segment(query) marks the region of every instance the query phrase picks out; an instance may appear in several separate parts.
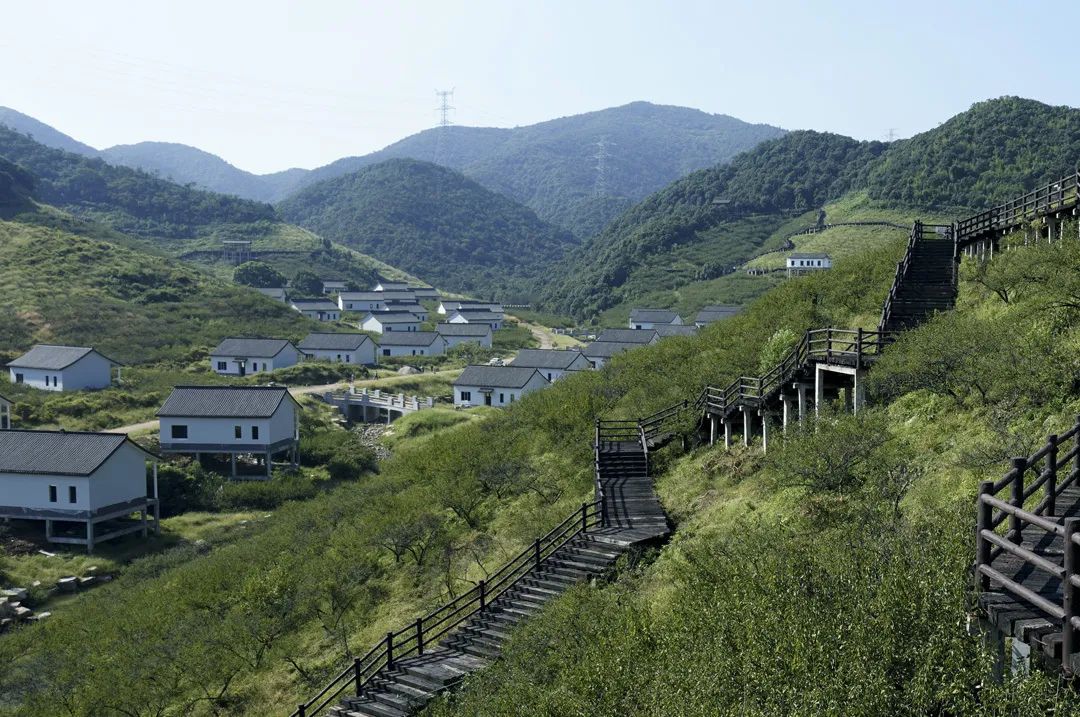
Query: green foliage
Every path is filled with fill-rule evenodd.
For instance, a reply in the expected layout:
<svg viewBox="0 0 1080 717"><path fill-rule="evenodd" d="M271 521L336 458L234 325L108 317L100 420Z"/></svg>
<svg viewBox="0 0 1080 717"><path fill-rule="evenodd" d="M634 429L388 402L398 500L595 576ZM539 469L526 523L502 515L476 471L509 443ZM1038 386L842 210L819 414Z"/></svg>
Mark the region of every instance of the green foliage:
<svg viewBox="0 0 1080 717"><path fill-rule="evenodd" d="M333 240L374 255L439 287L486 297L496 295L505 302L522 298L521 280L542 275L574 242L572 235L542 222L529 210L445 168L412 160L392 160L310 186L278 205L284 216Z"/></svg>
<svg viewBox="0 0 1080 717"><path fill-rule="evenodd" d="M258 288L280 288L286 286L287 278L279 271L262 261L249 261L237 266L233 273L233 279L235 283Z"/></svg>
<svg viewBox="0 0 1080 717"><path fill-rule="evenodd" d="M34 188L34 179L30 174L20 167L0 157L0 208L8 209L25 205Z"/></svg>
<svg viewBox="0 0 1080 717"><path fill-rule="evenodd" d="M767 340L762 348L758 366L757 375L762 375L774 368L795 345L802 338L789 328L784 328L777 331Z"/></svg>
<svg viewBox="0 0 1080 717"><path fill-rule="evenodd" d="M315 298L322 296L322 281L320 277L310 270L303 269L296 272L290 284L290 288L299 296Z"/></svg>

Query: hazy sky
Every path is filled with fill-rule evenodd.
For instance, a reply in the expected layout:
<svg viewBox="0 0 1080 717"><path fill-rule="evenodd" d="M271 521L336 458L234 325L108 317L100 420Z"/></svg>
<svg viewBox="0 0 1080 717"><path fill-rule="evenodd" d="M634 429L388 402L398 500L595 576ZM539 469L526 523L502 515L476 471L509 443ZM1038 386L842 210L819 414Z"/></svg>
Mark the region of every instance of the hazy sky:
<svg viewBox="0 0 1080 717"><path fill-rule="evenodd" d="M938 0L733 2L696 0L407 2L403 0L207 1L38 0L4 3L0 40L0 103L31 115L95 147L146 140L181 141L213 152L244 169L259 172L320 165L342 156L369 152L437 122L435 90L455 88L453 119L457 124L515 126L640 100L691 107L785 127L830 130L861 138L883 138L891 127L902 137L927 129L982 99L1015 93L1053 104L1077 104L1080 81L1071 66L1080 11L1072 3Z"/></svg>

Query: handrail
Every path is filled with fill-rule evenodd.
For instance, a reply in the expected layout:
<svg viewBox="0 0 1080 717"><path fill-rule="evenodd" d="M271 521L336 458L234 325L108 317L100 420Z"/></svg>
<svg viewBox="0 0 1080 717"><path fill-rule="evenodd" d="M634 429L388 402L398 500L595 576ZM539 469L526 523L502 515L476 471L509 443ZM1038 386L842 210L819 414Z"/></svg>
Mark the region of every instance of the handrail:
<svg viewBox="0 0 1080 717"><path fill-rule="evenodd" d="M1047 212L1066 208L1068 204L1080 203L1080 171L1069 174L1020 196L971 216L956 223L956 241L960 246L979 239L985 234L1004 231L1019 226L1025 221Z"/></svg>

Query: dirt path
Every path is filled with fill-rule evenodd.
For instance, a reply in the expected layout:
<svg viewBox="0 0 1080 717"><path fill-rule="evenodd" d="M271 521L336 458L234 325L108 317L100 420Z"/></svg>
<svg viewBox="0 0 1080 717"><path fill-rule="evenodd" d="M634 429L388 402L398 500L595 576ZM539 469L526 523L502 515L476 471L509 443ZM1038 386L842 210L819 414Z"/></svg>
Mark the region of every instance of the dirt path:
<svg viewBox="0 0 1080 717"><path fill-rule="evenodd" d="M548 349L570 347L575 347L583 345L581 342L569 336L556 334L550 328L543 326L526 322L518 319L521 326L528 328L532 335L540 344L540 349Z"/></svg>
<svg viewBox="0 0 1080 717"><path fill-rule="evenodd" d="M290 392L293 396L299 396L324 393L349 386L349 382L345 381L330 384L288 387ZM104 430L108 433L129 434L145 431L151 431L159 429L159 423L157 419ZM387 388L392 388L395 382L399 381L403 382L413 379L416 375L404 375L402 376L386 376L356 381L353 385L360 387L386 384ZM460 373L460 369L448 369L428 375L454 375Z"/></svg>

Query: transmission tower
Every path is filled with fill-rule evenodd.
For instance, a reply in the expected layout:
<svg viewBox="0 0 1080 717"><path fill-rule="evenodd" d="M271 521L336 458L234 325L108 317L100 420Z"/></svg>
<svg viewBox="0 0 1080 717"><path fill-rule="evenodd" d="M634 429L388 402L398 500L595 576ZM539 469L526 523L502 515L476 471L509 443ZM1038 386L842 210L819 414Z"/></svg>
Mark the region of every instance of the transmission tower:
<svg viewBox="0 0 1080 717"><path fill-rule="evenodd" d="M888 128L887 133L887 142L892 142L896 140L897 136L897 128Z"/></svg>
<svg viewBox="0 0 1080 717"><path fill-rule="evenodd" d="M440 103L436 110L439 114L438 130L435 155L433 161L438 164L445 164L449 154L450 146L450 127L453 123L450 118L450 112L456 109L452 104L454 89L447 91L437 89L436 94L439 99Z"/></svg>
<svg viewBox="0 0 1080 717"><path fill-rule="evenodd" d="M608 167L608 161L611 156L608 149L615 144L610 142L606 136L602 136L596 143L596 154L593 156L596 162L595 167L596 174L594 186L594 192L595 196L606 196L608 193L607 175Z"/></svg>

